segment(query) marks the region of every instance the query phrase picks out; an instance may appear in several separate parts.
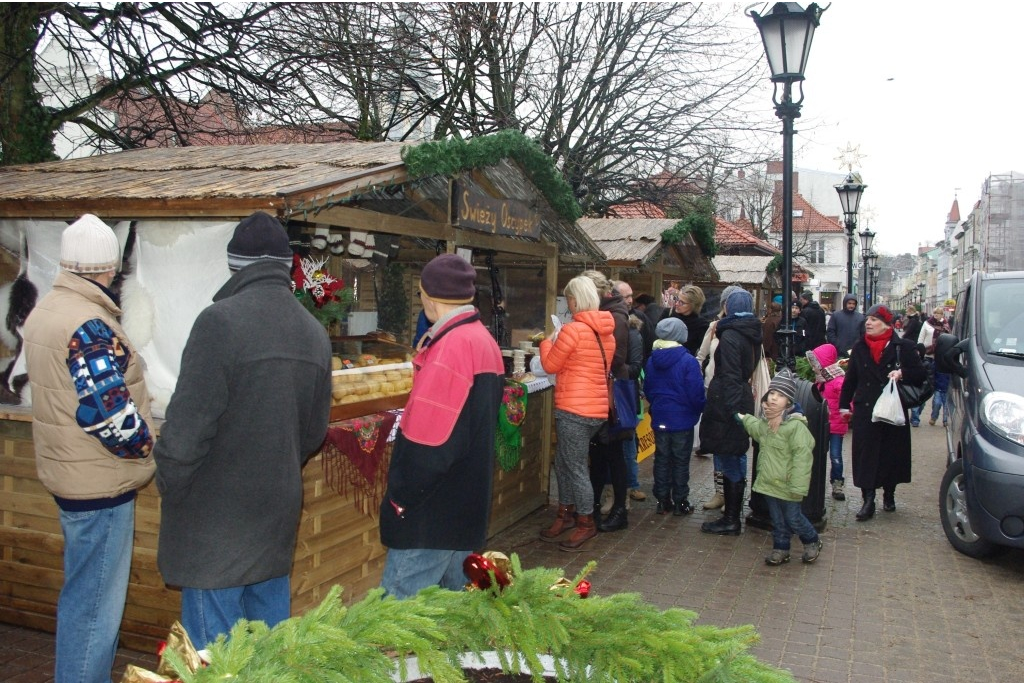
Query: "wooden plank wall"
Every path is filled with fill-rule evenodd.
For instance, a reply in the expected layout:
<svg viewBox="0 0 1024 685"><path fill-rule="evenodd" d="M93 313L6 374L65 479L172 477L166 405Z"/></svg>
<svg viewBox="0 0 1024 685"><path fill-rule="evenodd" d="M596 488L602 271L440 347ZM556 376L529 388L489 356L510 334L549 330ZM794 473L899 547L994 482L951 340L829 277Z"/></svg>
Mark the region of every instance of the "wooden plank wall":
<svg viewBox="0 0 1024 685"><path fill-rule="evenodd" d="M0 421L0 621L52 632L55 628L56 604L63 578L62 567L63 542L56 504L37 479L30 423L25 416ZM304 470L304 506L291 580L294 616L320 603L333 585L343 585L346 604L360 599L379 583L387 550L380 544L375 511L372 517L356 508L353 494L342 498L326 484L320 455L311 460ZM123 645L143 651L154 650L157 642L166 638L171 623L180 617L180 592L165 586L156 565L160 499L153 482L140 492L136 510L136 530L129 590L121 636ZM547 502L547 490L550 437L551 390L530 396L521 463L511 472L496 471L489 535L494 535Z"/></svg>

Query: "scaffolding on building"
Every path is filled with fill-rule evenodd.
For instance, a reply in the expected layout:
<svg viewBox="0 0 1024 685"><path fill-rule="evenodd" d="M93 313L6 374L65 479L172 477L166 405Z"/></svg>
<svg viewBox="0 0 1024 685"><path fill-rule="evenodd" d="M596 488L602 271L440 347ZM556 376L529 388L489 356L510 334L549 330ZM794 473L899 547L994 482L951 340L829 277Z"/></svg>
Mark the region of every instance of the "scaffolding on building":
<svg viewBox="0 0 1024 685"><path fill-rule="evenodd" d="M981 245L981 269L989 273L1020 270L1024 270L1024 175L1015 171L1003 174L991 174L984 182L977 212L979 219L977 238Z"/></svg>

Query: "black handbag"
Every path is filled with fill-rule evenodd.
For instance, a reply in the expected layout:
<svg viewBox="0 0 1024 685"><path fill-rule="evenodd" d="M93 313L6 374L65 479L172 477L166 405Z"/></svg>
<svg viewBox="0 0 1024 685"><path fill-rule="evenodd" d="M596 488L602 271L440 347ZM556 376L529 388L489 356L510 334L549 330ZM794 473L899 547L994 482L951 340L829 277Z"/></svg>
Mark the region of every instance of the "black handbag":
<svg viewBox="0 0 1024 685"><path fill-rule="evenodd" d="M911 385L906 383L901 380L896 383L902 406L907 409L921 406L934 395L934 385L929 375L921 385ZM897 354L896 368L901 369L900 358L901 352L898 347Z"/></svg>

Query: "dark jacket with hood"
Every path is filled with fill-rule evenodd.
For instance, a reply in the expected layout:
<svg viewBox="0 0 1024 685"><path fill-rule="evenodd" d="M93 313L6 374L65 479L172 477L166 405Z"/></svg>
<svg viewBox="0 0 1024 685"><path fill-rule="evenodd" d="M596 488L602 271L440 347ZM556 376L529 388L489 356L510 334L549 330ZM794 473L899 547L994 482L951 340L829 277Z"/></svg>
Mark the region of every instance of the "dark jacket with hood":
<svg viewBox="0 0 1024 685"><path fill-rule="evenodd" d="M842 308L832 314L827 325L826 334L827 342L835 346L839 356L848 357L852 347L864 334L864 315L857 311L847 311L845 304L849 301L857 302L856 296L847 294L843 299Z"/></svg>
<svg viewBox="0 0 1024 685"><path fill-rule="evenodd" d="M157 564L166 583L190 588L216 589L249 585L291 573L303 493L301 468L320 447L327 432L331 403L331 346L325 329L293 296L288 266L262 259L234 273L194 322L182 356L180 375L155 447L156 479L162 498Z"/></svg>
<svg viewBox="0 0 1024 685"><path fill-rule="evenodd" d="M716 326L716 335L720 341L714 355L715 374L707 390L707 401L700 425L700 444L702 449L717 455L738 456L746 453L751 442L745 431L739 430L734 417L735 413L754 414L754 403L750 379L761 354L762 333L761 322L752 315L743 316L729 315L719 321Z"/></svg>
<svg viewBox="0 0 1024 685"><path fill-rule="evenodd" d="M826 335L826 317L818 302L811 300L801 308L801 316L805 319L806 325L806 333L808 349L813 349L827 342Z"/></svg>

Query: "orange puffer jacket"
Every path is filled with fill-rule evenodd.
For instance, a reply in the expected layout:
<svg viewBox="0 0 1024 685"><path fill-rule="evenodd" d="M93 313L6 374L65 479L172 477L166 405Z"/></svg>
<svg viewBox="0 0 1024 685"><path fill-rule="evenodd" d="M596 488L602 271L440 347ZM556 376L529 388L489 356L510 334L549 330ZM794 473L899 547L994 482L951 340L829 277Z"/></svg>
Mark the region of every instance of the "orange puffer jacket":
<svg viewBox="0 0 1024 685"><path fill-rule="evenodd" d="M608 311L586 311L575 314L572 322L564 325L553 343L548 339L542 340L540 346L541 363L546 373L556 374L555 395L555 407L580 416L595 418L608 418L607 366L603 361L595 330L599 334L609 365L615 352L614 319Z"/></svg>

